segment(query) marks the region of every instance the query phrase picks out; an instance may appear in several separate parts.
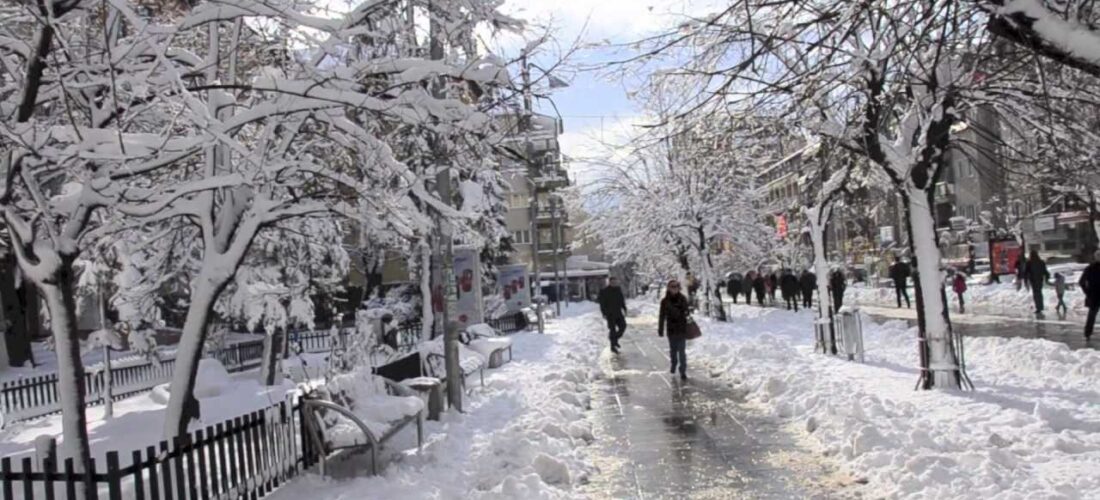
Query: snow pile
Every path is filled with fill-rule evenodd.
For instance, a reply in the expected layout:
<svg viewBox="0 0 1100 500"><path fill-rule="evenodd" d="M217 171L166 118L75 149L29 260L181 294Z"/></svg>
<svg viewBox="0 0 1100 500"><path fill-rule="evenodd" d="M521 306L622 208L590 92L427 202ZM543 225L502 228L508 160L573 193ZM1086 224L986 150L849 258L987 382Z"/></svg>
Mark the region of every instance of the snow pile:
<svg viewBox="0 0 1100 500"><path fill-rule="evenodd" d="M1027 287L1017 290L1010 277L1002 277L1007 282L984 285L969 285L965 295L966 309L969 314L993 315L1018 318L1034 318L1034 303L1032 293ZM893 288L864 287L860 285L853 285L846 290L845 295L846 302L865 305L896 307L896 296ZM1074 287L1066 289L1065 302L1068 308L1067 320L1084 321L1087 312L1084 295ZM1046 318L1056 318L1055 308L1057 299L1053 286L1043 287L1045 311ZM947 295L952 314L956 313L958 305L954 292L947 286ZM914 308L916 307L914 289L910 285L909 292Z"/></svg>
<svg viewBox="0 0 1100 500"><path fill-rule="evenodd" d="M442 355L445 355L443 340L442 336L432 340L418 344L417 347L422 358L428 363L432 364L436 374L444 374ZM458 348L459 352L459 365L464 373L472 373L485 365L487 361L486 357L463 344L459 344Z"/></svg>
<svg viewBox="0 0 1100 500"><path fill-rule="evenodd" d="M704 337L689 347L689 358L701 361L706 372L729 382L732 390L744 393L778 417L789 420L820 445L823 452L847 463L855 475L864 477L885 496L895 498L1084 498L1100 496L1100 478L1090 472L1100 467L1100 407L1094 381L1100 372L1100 354L1092 350L1072 351L1062 345L1040 340L989 338L967 339L966 344L971 376L978 389L974 392L916 391L917 369L915 331L898 320L877 326L864 317L867 363L862 365L812 353L812 314L733 306L733 324L704 323Z"/></svg>
<svg viewBox="0 0 1100 500"><path fill-rule="evenodd" d="M479 499L549 499L578 497L575 489L593 470L585 461L584 448L595 438L584 413L590 408L588 384L596 374L597 358L603 347L602 337L591 333L603 327L597 313L548 323L546 335L526 331L513 336L515 361L500 369L487 372L485 389L477 389L464 402L465 413L445 412L442 422L425 422L426 445L423 452L415 451L415 433L401 432L387 449L397 454L397 461L387 466L378 477L361 477L348 480L330 480L311 475L296 480L274 492L275 499L319 498L348 500L406 498Z"/></svg>

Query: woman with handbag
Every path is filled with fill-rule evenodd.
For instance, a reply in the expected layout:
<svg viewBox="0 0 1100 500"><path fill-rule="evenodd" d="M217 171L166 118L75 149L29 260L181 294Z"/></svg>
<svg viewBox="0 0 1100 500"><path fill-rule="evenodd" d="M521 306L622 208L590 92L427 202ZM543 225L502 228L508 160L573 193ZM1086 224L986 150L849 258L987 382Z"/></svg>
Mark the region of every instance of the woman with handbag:
<svg viewBox="0 0 1100 500"><path fill-rule="evenodd" d="M691 318L688 299L681 292L680 283L676 280L670 280L667 285L666 294L660 304L658 322L658 336L664 336L667 332L670 351L671 368L669 373L676 373L678 367L682 380L687 380L686 342L689 336L689 330L695 329L693 333L698 332L698 327Z"/></svg>

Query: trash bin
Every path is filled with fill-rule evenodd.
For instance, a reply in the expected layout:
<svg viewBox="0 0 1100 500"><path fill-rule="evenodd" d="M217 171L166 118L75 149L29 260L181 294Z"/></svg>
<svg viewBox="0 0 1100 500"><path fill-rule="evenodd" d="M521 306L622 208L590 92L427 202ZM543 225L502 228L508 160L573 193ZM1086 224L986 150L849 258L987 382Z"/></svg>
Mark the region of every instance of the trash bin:
<svg viewBox="0 0 1100 500"><path fill-rule="evenodd" d="M853 361L864 362L864 351L861 320L859 313L858 308L845 306L841 308L835 317L837 332L841 346L841 352L847 355L849 361Z"/></svg>

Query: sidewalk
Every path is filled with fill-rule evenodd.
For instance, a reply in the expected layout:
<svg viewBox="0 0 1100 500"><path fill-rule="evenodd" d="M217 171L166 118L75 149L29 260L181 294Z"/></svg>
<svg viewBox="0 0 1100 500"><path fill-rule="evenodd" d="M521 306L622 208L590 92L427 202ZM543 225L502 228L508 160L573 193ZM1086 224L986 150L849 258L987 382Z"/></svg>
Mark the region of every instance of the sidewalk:
<svg viewBox="0 0 1100 500"><path fill-rule="evenodd" d="M965 337L993 337L1043 339L1063 343L1073 349L1094 349L1100 345L1100 336L1087 341L1083 335L1083 326L1071 321L1023 319L999 316L960 314L953 309L950 314L953 329ZM861 310L876 320L884 320L899 319L907 321L911 326L916 325L917 319L916 309L910 309L872 305L859 305Z"/></svg>
<svg viewBox="0 0 1100 500"><path fill-rule="evenodd" d="M583 490L585 496L596 498L784 498L837 497L838 483L830 464L799 446L778 421L750 409L741 394L703 372L704 364L689 360L689 381L681 382L678 375L670 375L666 339L656 337L654 317L630 321L619 355L604 353L601 362L606 377L592 386L592 416L597 442L590 453L600 470Z"/></svg>

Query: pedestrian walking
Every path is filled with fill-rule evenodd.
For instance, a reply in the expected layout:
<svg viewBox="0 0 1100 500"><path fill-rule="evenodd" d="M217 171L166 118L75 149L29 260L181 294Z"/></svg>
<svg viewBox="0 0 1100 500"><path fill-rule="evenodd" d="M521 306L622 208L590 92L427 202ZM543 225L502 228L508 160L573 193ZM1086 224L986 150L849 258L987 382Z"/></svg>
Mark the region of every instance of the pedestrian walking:
<svg viewBox="0 0 1100 500"><path fill-rule="evenodd" d="M1037 320L1043 318L1044 303L1042 286L1051 278L1045 263L1041 258L1037 250L1032 250L1025 266L1025 285L1030 285L1034 301Z"/></svg>
<svg viewBox="0 0 1100 500"><path fill-rule="evenodd" d="M675 374L678 368L682 380L686 380L687 363L686 354L687 328L690 317L690 309L687 299L682 294L679 282L675 280L670 280L667 285L666 294L660 303L658 319L658 337L664 336L667 332L669 345L671 366L669 372Z"/></svg>
<svg viewBox="0 0 1100 500"><path fill-rule="evenodd" d="M911 308L911 303L908 291L908 280L911 274L911 269L908 263L899 259L889 267L889 275L893 282L896 294L897 306L900 309L902 298L905 298L906 308Z"/></svg>
<svg viewBox="0 0 1100 500"><path fill-rule="evenodd" d="M967 291L967 285L961 272L956 272L954 276L952 288L958 299L960 315L965 313L964 293Z"/></svg>
<svg viewBox="0 0 1100 500"><path fill-rule="evenodd" d="M726 286L728 295L730 295L734 304L738 304L738 298L742 291L741 284L742 276L737 273L730 273L729 277L728 277Z"/></svg>
<svg viewBox="0 0 1100 500"><path fill-rule="evenodd" d="M751 305L752 299L753 289L753 284L755 277L755 273L752 271L750 271L745 274L745 276L741 284L743 294L744 292L746 305Z"/></svg>
<svg viewBox="0 0 1100 500"><path fill-rule="evenodd" d="M1096 317L1099 309L1100 311L1100 249L1094 253L1093 262L1088 265L1082 274L1078 282L1079 287L1085 295L1085 301L1088 311L1084 334L1086 339L1090 338L1093 332Z"/></svg>
<svg viewBox="0 0 1100 500"><path fill-rule="evenodd" d="M813 294L817 286L816 275L808 270L804 270L801 275L799 282L801 287L803 306L808 309L812 307L812 302Z"/></svg>
<svg viewBox="0 0 1100 500"><path fill-rule="evenodd" d="M778 277L774 271L769 273L766 284L767 288L767 292L769 300L770 305L776 305L776 293L778 286Z"/></svg>
<svg viewBox="0 0 1100 500"><path fill-rule="evenodd" d="M843 295L846 288L846 281L844 273L840 268L833 270L829 278L829 289L833 299L834 313L837 313L843 305Z"/></svg>
<svg viewBox="0 0 1100 500"><path fill-rule="evenodd" d="M782 278L780 278L780 288L782 296L788 310L792 309L797 312L799 305L799 281L794 275L792 271L788 269L783 272Z"/></svg>
<svg viewBox="0 0 1100 500"><path fill-rule="evenodd" d="M625 299L616 277L609 277L608 285L599 292L598 301L601 313L607 322L609 332L610 348L613 353L618 353L620 348L619 339L623 336L626 326L626 309Z"/></svg>
<svg viewBox="0 0 1100 500"><path fill-rule="evenodd" d="M758 304L759 306L764 306L765 295L766 291L766 280L763 275L758 273L755 277L753 281L753 288L755 292Z"/></svg>
<svg viewBox="0 0 1100 500"><path fill-rule="evenodd" d="M1057 298L1056 312L1059 318L1060 319L1064 320L1068 312L1068 308L1064 301L1064 296L1066 289L1066 283L1065 276L1059 272L1054 274L1054 286Z"/></svg>

